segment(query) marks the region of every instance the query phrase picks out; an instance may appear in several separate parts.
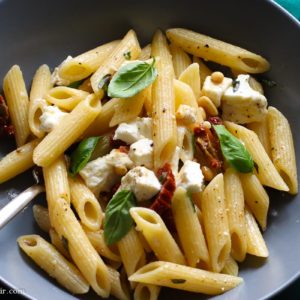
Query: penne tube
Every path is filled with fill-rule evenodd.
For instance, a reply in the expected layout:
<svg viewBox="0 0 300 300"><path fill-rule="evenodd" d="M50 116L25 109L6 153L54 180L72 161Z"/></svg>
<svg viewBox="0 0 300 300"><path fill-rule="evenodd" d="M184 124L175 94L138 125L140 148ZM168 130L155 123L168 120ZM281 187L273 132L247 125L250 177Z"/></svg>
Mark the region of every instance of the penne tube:
<svg viewBox="0 0 300 300"><path fill-rule="evenodd" d="M97 231L91 231L85 228L84 227L85 233L93 246L100 255L110 260L110 261L121 262L121 259L119 254L114 251L113 251L112 247L108 247L105 242L104 237L104 233L102 229L101 229Z"/></svg>
<svg viewBox="0 0 300 300"><path fill-rule="evenodd" d="M52 227L51 229L50 227L49 234L51 242L52 245L57 249L59 253L63 255L66 259L71 260L70 254L69 253L67 249L67 246Z"/></svg>
<svg viewBox="0 0 300 300"><path fill-rule="evenodd" d="M197 100L199 98L201 89L200 69L199 64L195 63L192 63L184 70L183 71L178 78L181 81L189 85L192 89Z"/></svg>
<svg viewBox="0 0 300 300"><path fill-rule="evenodd" d="M225 125L228 130L235 136L242 141L252 157L257 166L256 174L262 184L276 189L284 191L288 191L289 189L279 174L274 165L268 156L257 136L254 132L240 125L235 124L231 122L225 121Z"/></svg>
<svg viewBox="0 0 300 300"><path fill-rule="evenodd" d="M112 42L104 44L70 59L65 60L58 68L58 74L60 78L66 81L72 82L79 81L89 76L97 70L108 56L116 47L119 43L119 41L112 41Z"/></svg>
<svg viewBox="0 0 300 300"><path fill-rule="evenodd" d="M111 295L112 295L117 298L115 299L124 300L130 300L129 289L122 278L119 272L111 267L108 266L109 276L111 284Z"/></svg>
<svg viewBox="0 0 300 300"><path fill-rule="evenodd" d="M82 83L82 84L79 85L78 89L89 93L93 93L93 91L91 85L90 78L85 79Z"/></svg>
<svg viewBox="0 0 300 300"><path fill-rule="evenodd" d="M174 239L168 230L160 216L154 211L150 209L146 208L138 207L134 207L130 209L130 213L132 217L137 225L138 230L142 232L145 238L156 256L159 260L168 261L180 264L185 264L185 259L180 249L176 243Z"/></svg>
<svg viewBox="0 0 300 300"><path fill-rule="evenodd" d="M43 167L49 166L53 162L72 144L76 141L94 120L101 111L101 104L98 98L94 95L89 95L85 100L79 103L73 111L69 114L65 116L60 124L53 129L42 141L35 149L33 155L33 159L36 164Z"/></svg>
<svg viewBox="0 0 300 300"><path fill-rule="evenodd" d="M90 230L95 231L99 230L101 226L103 218L103 213L99 203L97 199L94 195L84 183L82 179L78 177L76 178L71 178L69 175L69 182L71 198L71 202L79 217L82 224Z"/></svg>
<svg viewBox="0 0 300 300"><path fill-rule="evenodd" d="M160 286L149 284L138 283L134 291L133 299L136 300L156 300L158 299L161 288Z"/></svg>
<svg viewBox="0 0 300 300"><path fill-rule="evenodd" d="M187 52L194 55L229 67L250 73L262 73L267 71L270 67L269 62L261 56L247 50L205 35L189 30L181 28L173 28L166 31L168 39Z"/></svg>
<svg viewBox="0 0 300 300"><path fill-rule="evenodd" d="M47 198L49 210L50 216L54 216L51 221L54 228L60 237L65 240L68 246L68 249L73 261L96 293L103 298L108 297L110 292L111 286L108 269L90 242L83 230L66 200L62 198L56 199L55 203L51 204Z"/></svg>
<svg viewBox="0 0 300 300"><path fill-rule="evenodd" d="M247 129L248 128L256 133L260 141L269 157L271 158L271 152L270 137L267 118L266 116L261 122L256 122L250 123L247 125Z"/></svg>
<svg viewBox="0 0 300 300"><path fill-rule="evenodd" d="M89 286L85 279L74 265L65 259L53 246L37 235L26 235L18 238L17 242L22 250L38 265L52 277L56 279L58 283L68 290L72 293L77 294L84 294L88 292Z"/></svg>
<svg viewBox="0 0 300 300"><path fill-rule="evenodd" d="M180 105L187 105L192 107L196 109L198 106L197 101L193 92L193 91L189 85L181 81L175 79L174 82L175 102L175 111L177 111Z"/></svg>
<svg viewBox="0 0 300 300"><path fill-rule="evenodd" d="M144 266L146 262L146 258L144 250L137 233L135 229L131 229L117 244L121 258L122 261L124 265L125 270L128 277L138 270L140 267Z"/></svg>
<svg viewBox="0 0 300 300"><path fill-rule="evenodd" d="M264 257L265 258L269 256L269 253L266 245L255 219L251 213L246 206L245 211L246 230L247 234L247 253L260 257Z"/></svg>
<svg viewBox="0 0 300 300"><path fill-rule="evenodd" d="M259 224L261 226L262 230L266 230L267 221L267 217L269 206L269 197L267 193L264 188L255 174L247 173L249 174L240 174L240 177L243 188L245 200L246 203L249 208Z"/></svg>
<svg viewBox="0 0 300 300"><path fill-rule="evenodd" d="M211 116L217 116L219 113L217 108L213 102L209 97L205 96L201 96L197 101L199 106L204 109L207 114Z"/></svg>
<svg viewBox="0 0 300 300"><path fill-rule="evenodd" d="M202 293L210 295L215 295L223 293L235 287L243 282L242 278L229 275L215 273L190 267L162 261L159 261L148 264L129 277L130 281L156 285L198 293Z"/></svg>
<svg viewBox="0 0 300 300"><path fill-rule="evenodd" d="M170 47L170 52L172 56L172 60L175 74L176 78L179 78L183 71L186 70L191 63L191 60L187 53L185 53L182 49L178 47L174 44L171 44Z"/></svg>
<svg viewBox="0 0 300 300"><path fill-rule="evenodd" d="M298 194L298 187L297 172L295 152L293 138L290 126L288 121L280 111L275 108L270 106L268 109L267 120L269 128L272 160L276 168L288 186L289 188L289 193L294 194Z"/></svg>
<svg viewBox="0 0 300 300"><path fill-rule="evenodd" d="M27 143L30 133L29 123L28 121L29 101L27 92L25 84L22 73L18 65L14 65L7 73L4 78L3 83L3 89L5 96L11 120L13 126L15 130L15 137L17 146L19 147Z"/></svg>
<svg viewBox="0 0 300 300"><path fill-rule="evenodd" d="M43 174L46 191L46 197L48 204L48 211L50 219L50 223L53 228L54 226L54 217L51 213L53 212L53 207L49 207L51 205L55 206L57 199L61 198L65 199L68 204L70 204L70 190L68 181L68 177L66 163L64 156L60 156L54 163L47 167L43 168Z"/></svg>
<svg viewBox="0 0 300 300"><path fill-rule="evenodd" d="M187 194L186 190L180 187L179 186L176 190L172 199L172 211L180 243L182 246L188 265L192 267L196 267L200 263L207 265L209 264L209 256L207 248L206 243L202 229L198 219L194 205L192 201Z"/></svg>
<svg viewBox="0 0 300 300"><path fill-rule="evenodd" d="M228 221L225 202L223 174L219 174L207 185L202 195L201 201L202 207L202 213L205 232L209 252L211 267L213 272L220 272L223 268L230 253L231 249L231 242Z"/></svg>
<svg viewBox="0 0 300 300"><path fill-rule="evenodd" d="M102 90L99 88L99 84L103 77L109 75L113 75L113 73L117 71L126 60L125 54L130 52L130 60L134 60L138 58L141 52L141 49L135 33L133 30L130 30L124 37L116 47L112 50L108 56L102 63L95 73L91 77L91 83L94 93L98 94Z"/></svg>
<svg viewBox="0 0 300 300"><path fill-rule="evenodd" d="M0 183L7 181L24 172L34 166L34 163L32 158L34 149L40 141L39 139L36 139L24 145L9 153L0 160Z"/></svg>
<svg viewBox="0 0 300 300"><path fill-rule="evenodd" d="M40 229L47 233L50 231L51 227L48 210L47 208L41 205L37 204L36 204L34 205L33 206L33 216Z"/></svg>
<svg viewBox="0 0 300 300"><path fill-rule="evenodd" d="M198 57L194 56L193 57L193 61L194 63L198 63L200 70L200 77L201 89L202 87L204 82L207 76L210 76L212 74L212 70L210 70L207 66L203 61L203 60Z"/></svg>
<svg viewBox="0 0 300 300"><path fill-rule="evenodd" d="M224 267L221 272L221 273L230 275L234 276L238 276L239 267L237 263L232 257L233 256L229 256L226 262Z"/></svg>
<svg viewBox="0 0 300 300"><path fill-rule="evenodd" d="M161 31L157 31L154 35L152 42L152 48L151 53L153 57L160 57L156 64L156 68L159 75L152 85L152 107L153 129L154 153L154 166L156 170L166 162L169 162L171 159L176 147L176 126L174 100L174 85L173 81L175 76L174 73L173 65L166 38Z"/></svg>
<svg viewBox="0 0 300 300"><path fill-rule="evenodd" d="M124 122L128 122L134 119L140 115L142 111L144 103L146 100L146 98L150 96L149 94L150 88L148 87L136 95L130 98L118 99L114 107L114 113L110 121L109 126L112 127Z"/></svg>
<svg viewBox="0 0 300 300"><path fill-rule="evenodd" d="M48 66L44 64L44 65L40 66L34 75L30 92L30 100L29 105L28 118L29 126L31 131L36 137L41 138L45 135L45 132L40 128L41 122L39 118L42 115L43 111L48 104L44 99L44 97L49 90L52 86L51 79L51 74L50 70Z"/></svg>
<svg viewBox="0 0 300 300"><path fill-rule="evenodd" d="M79 102L83 101L89 94L89 93L78 89L62 86L58 86L49 90L47 94L45 96L45 100L46 100L50 103L55 105L62 109L66 110L67 111L71 111L77 106Z"/></svg>
<svg viewBox="0 0 300 300"><path fill-rule="evenodd" d="M247 243L245 222L244 211L244 197L242 185L237 171L232 168L227 168L227 169L224 175L224 180L225 200L227 211L229 229L231 240L231 254L234 259L240 262L244 260L246 256L247 248Z"/></svg>
<svg viewBox="0 0 300 300"><path fill-rule="evenodd" d="M142 47L140 55L138 59L140 60L144 60L142 61L150 59L151 55L151 44L146 45L143 49Z"/></svg>

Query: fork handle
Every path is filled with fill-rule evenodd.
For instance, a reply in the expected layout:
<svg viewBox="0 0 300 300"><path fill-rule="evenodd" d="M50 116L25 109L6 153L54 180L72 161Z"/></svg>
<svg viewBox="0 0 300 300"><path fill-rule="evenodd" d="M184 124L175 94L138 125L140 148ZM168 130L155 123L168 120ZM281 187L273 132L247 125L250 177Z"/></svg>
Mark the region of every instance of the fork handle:
<svg viewBox="0 0 300 300"><path fill-rule="evenodd" d="M21 193L16 197L13 199L0 210L0 230L13 218L28 205L29 202L33 199L39 194L45 191L44 186L40 185L33 185Z"/></svg>

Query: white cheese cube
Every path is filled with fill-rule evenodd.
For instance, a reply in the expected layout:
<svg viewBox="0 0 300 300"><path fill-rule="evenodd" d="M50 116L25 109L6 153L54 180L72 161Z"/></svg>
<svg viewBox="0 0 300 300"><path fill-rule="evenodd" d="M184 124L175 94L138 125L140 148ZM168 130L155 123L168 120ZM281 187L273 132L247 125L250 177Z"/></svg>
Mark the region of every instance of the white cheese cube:
<svg viewBox="0 0 300 300"><path fill-rule="evenodd" d="M180 104L176 112L176 118L181 121L185 124L188 125L192 124L196 122L197 118L196 119L197 112L196 108L189 106L190 105Z"/></svg>
<svg viewBox="0 0 300 300"><path fill-rule="evenodd" d="M134 163L137 166L144 166L149 169L153 169L153 141L149 139L145 138L146 139L141 139L136 142L132 144L131 143L130 149L128 154L130 158Z"/></svg>
<svg viewBox="0 0 300 300"><path fill-rule="evenodd" d="M122 168L129 169L133 167L133 163L130 159L127 154L114 149L107 155L99 158L95 160L89 162L79 173L84 180L86 184L92 191L97 197L101 191L107 192L121 179L121 175L116 174L115 168Z"/></svg>
<svg viewBox="0 0 300 300"><path fill-rule="evenodd" d="M177 178L177 186L181 186L187 190L187 192L195 193L201 191L203 186L204 181L204 177L200 168L200 164L196 162L189 160L187 160L182 167L179 172Z"/></svg>
<svg viewBox="0 0 300 300"><path fill-rule="evenodd" d="M225 92L222 98L222 119L242 124L261 121L265 116L267 112L267 100L264 95L253 89L250 87L249 82L250 76L242 74L238 76L235 82L235 85L228 88Z"/></svg>
<svg viewBox="0 0 300 300"><path fill-rule="evenodd" d="M121 140L128 144L131 144L141 139L146 138L151 139L152 137L152 119L150 118L139 118L139 117L134 120L128 123L121 123L116 130L113 139L116 140Z"/></svg>
<svg viewBox="0 0 300 300"><path fill-rule="evenodd" d="M121 183L119 190L126 189L131 190L135 195L137 201L145 201L150 199L158 193L161 189L161 185L159 181L155 175L154 172L144 167L138 166L129 171L126 175L122 178Z"/></svg>
<svg viewBox="0 0 300 300"><path fill-rule="evenodd" d="M218 107L219 107L221 103L221 99L224 92L230 87L232 83L232 79L230 78L224 77L224 78L220 83L216 83L212 81L211 76L207 76L204 82L202 90L202 95L204 95L210 98L217 108Z"/></svg>
<svg viewBox="0 0 300 300"><path fill-rule="evenodd" d="M39 118L40 122L41 122L40 127L41 130L45 132L49 132L53 130L59 123L61 121L63 117L67 115L68 114L60 110L57 106L53 105L51 106L46 106L44 109L42 114Z"/></svg>

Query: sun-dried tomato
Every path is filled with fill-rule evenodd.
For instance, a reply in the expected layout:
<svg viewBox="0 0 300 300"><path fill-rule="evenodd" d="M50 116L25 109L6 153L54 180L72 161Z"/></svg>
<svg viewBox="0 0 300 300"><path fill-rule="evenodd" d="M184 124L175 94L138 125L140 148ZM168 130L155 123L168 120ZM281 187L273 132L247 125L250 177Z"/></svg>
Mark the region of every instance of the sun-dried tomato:
<svg viewBox="0 0 300 300"><path fill-rule="evenodd" d="M8 108L6 104L5 99L0 94L0 137L7 136L13 136L15 132L12 124L10 124L9 113Z"/></svg>
<svg viewBox="0 0 300 300"><path fill-rule="evenodd" d="M154 201L150 207L152 209L158 213L161 216L169 230L175 231L175 226L171 208L171 202L176 186L175 178L171 168L170 164L167 163L157 171L157 176L162 184L162 188L158 194L155 198Z"/></svg>

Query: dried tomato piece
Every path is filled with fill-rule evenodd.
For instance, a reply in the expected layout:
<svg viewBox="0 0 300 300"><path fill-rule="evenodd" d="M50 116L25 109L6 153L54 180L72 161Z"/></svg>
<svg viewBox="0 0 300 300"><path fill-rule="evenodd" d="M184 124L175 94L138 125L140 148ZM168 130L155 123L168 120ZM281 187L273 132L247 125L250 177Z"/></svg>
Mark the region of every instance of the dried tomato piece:
<svg viewBox="0 0 300 300"><path fill-rule="evenodd" d="M159 179L162 184L162 188L158 194L155 198L154 201L150 207L152 209L158 213L161 216L169 230L175 231L175 226L173 217L171 209L171 203L176 186L175 178L171 168L170 164L167 163L157 171L157 175Z"/></svg>
<svg viewBox="0 0 300 300"><path fill-rule="evenodd" d="M9 113L7 105L2 95L0 95L0 137L5 136L13 136L15 132L12 124L10 124Z"/></svg>

